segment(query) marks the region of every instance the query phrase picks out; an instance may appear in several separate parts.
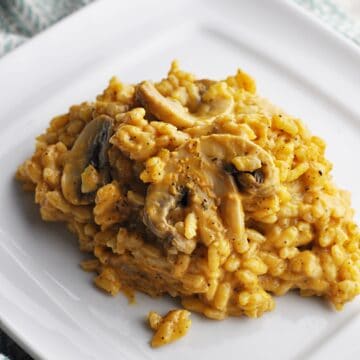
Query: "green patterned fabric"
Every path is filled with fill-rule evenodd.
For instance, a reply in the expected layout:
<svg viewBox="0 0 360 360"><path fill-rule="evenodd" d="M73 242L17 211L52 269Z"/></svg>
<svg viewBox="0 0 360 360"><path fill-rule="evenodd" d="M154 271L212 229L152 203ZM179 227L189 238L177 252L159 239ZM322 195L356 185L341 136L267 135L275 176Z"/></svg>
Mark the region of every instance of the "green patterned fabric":
<svg viewBox="0 0 360 360"><path fill-rule="evenodd" d="M0 57L7 53L30 38L62 18L94 0L0 0ZM335 29L356 43L360 45L360 22L356 23L350 18L330 0L288 0L293 1L307 9L322 20L328 25ZM0 360L31 360L31 357L28 355L0 330Z"/></svg>
<svg viewBox="0 0 360 360"><path fill-rule="evenodd" d="M344 35L348 38L352 40L357 44L360 45L360 21L356 22L352 19L343 11L331 0L294 0L297 4L301 5L322 20L328 25L338 31Z"/></svg>
<svg viewBox="0 0 360 360"><path fill-rule="evenodd" d="M94 0L0 0L0 56L5 54L25 41L72 12L89 3Z"/></svg>

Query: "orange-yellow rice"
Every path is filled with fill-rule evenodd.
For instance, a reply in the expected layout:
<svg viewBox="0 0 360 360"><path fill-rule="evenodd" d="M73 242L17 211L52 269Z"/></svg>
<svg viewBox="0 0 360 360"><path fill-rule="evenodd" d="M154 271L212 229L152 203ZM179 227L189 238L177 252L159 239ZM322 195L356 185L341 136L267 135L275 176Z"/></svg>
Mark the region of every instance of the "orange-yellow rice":
<svg viewBox="0 0 360 360"><path fill-rule="evenodd" d="M331 177L331 163L324 157L325 143L321 138L312 135L301 121L269 103L257 94L254 80L242 70L222 81L197 80L195 76L180 69L175 61L166 78L154 84L149 81L129 86L113 78L103 93L94 101L72 106L68 113L53 118L48 129L37 138L35 153L20 166L16 175L27 190L32 190L44 221L63 221L79 239L80 249L93 254L94 258L83 264L84 269L97 271L95 283L100 288L114 295L124 288L138 289L152 296L167 294L181 297L183 306L213 319L242 315L257 317L274 308L274 295L282 295L292 289L298 289L302 296L324 296L338 309L360 293L359 259L359 231L353 220L349 193L335 187ZM98 144L92 147L84 139Z"/></svg>

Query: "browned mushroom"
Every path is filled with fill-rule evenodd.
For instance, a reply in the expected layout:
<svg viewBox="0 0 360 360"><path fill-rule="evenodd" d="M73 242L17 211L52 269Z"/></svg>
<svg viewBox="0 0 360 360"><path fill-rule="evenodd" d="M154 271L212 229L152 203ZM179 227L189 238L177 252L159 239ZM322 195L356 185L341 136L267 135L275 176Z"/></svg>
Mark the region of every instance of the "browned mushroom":
<svg viewBox="0 0 360 360"><path fill-rule="evenodd" d="M226 238L239 245L246 241L244 221L241 198L243 192L252 196L268 194L276 190L279 181L277 172L270 155L257 145L239 136L223 134L217 134L190 140L172 153L164 165L164 176L161 181L151 184L148 189L144 209L144 222L155 235L162 239L166 239L176 250L190 254L195 248L198 241L208 246L214 241ZM227 169L234 159L241 157L247 158L253 156L260 168L256 169L262 173L260 182L259 175L249 175L239 188L236 179ZM183 228L186 218L190 213L194 214L198 223L196 236L190 239L186 237ZM235 176L241 176L237 169Z"/></svg>
<svg viewBox="0 0 360 360"><path fill-rule="evenodd" d="M64 197L69 202L74 205L87 205L94 201L95 193L81 193L81 175L87 166L91 165L101 174L102 182L105 183L109 181L108 157L107 153L109 146L109 142L112 132L112 119L108 116L104 115L100 115L87 124L76 140L72 148L65 159L65 164L61 181L61 186Z"/></svg>
<svg viewBox="0 0 360 360"><path fill-rule="evenodd" d="M230 112L233 107L233 101L232 97L220 97L216 100L202 103L197 113L190 113L187 108L183 107L180 103L170 98L163 96L150 81L145 81L137 86L136 93L137 101L144 107L147 112L156 116L160 120L174 125L179 128L186 128L194 126L199 120L205 120L210 121L216 117ZM203 80L200 84L202 87L209 86L213 83L209 80L207 81Z"/></svg>

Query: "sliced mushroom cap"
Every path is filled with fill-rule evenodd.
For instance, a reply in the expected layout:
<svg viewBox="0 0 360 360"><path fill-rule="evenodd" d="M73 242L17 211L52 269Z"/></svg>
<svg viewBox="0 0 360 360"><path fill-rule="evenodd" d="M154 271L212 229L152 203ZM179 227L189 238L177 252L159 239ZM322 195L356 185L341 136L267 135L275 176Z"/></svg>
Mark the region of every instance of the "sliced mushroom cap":
<svg viewBox="0 0 360 360"><path fill-rule="evenodd" d="M151 184L147 191L144 210L144 223L158 237L165 240L179 251L190 254L195 248L198 241L208 246L214 241L226 238L230 241L240 243L244 241L245 237L244 214L242 208L241 191L247 191L253 195L259 192L274 190L278 181L276 172L271 158L263 149L251 142L241 137L232 135L215 134L190 140L176 151L172 152L165 164L163 179L159 182ZM236 156L247 156L251 153L260 158L264 180L256 188L252 186L248 189L239 189L235 177L227 171L227 166ZM186 238L178 225L182 222L189 213L194 213L197 220L197 235L191 239Z"/></svg>
<svg viewBox="0 0 360 360"><path fill-rule="evenodd" d="M229 113L233 107L233 99L230 97L220 97L219 99L202 103L198 113L189 113L188 109L184 107L178 102L170 98L164 97L150 81L145 81L137 86L136 93L137 101L144 107L147 112L156 116L160 121L167 122L179 128L186 128L194 126L199 120L205 120L209 121L215 118L215 117ZM199 83L203 88L212 84L211 80L199 80Z"/></svg>
<svg viewBox="0 0 360 360"><path fill-rule="evenodd" d="M66 158L63 173L61 180L61 186L63 194L67 201L74 205L87 205L94 201L95 193L81 193L81 175L88 165L92 165L102 176L103 182L109 181L108 157L107 152L110 145L109 140L113 132L112 128L113 120L108 116L104 115L100 115L86 125L76 140Z"/></svg>
<svg viewBox="0 0 360 360"><path fill-rule="evenodd" d="M234 176L240 192L254 196L265 197L274 194L279 184L279 175L271 156L263 149L251 141L245 139L240 136L224 134L218 134L202 137L201 146L201 152L206 153L209 158L220 160L224 167L225 171ZM242 157L252 158L258 160L260 167L252 171L242 171L237 169L232 165L232 161L239 156ZM223 160L230 159L227 163Z"/></svg>

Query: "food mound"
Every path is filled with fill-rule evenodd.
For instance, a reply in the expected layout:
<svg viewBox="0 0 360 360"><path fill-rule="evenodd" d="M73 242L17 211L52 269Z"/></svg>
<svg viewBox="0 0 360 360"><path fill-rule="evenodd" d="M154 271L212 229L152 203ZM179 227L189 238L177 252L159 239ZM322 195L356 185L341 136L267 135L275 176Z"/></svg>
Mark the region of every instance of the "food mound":
<svg viewBox="0 0 360 360"><path fill-rule="evenodd" d="M97 271L96 285L114 295L122 289L136 289L153 296L168 294L180 297L185 308L215 319L243 315L258 317L274 308L273 295L282 295L291 289L298 289L303 296L324 296L339 309L360 292L360 266L359 231L354 223L349 194L334 186L330 173L332 165L324 156L325 144L319 137L313 136L300 120L289 115L257 95L254 80L242 71L221 81L197 79L193 75L180 70L174 61L167 78L157 83L146 81L133 85L126 85L114 78L96 101L71 107L68 113L54 118L46 132L38 137L35 154L18 168L17 176L26 189L34 191L43 220L66 222L70 230L78 236L81 250L92 253L94 258L83 263L84 269Z"/></svg>

